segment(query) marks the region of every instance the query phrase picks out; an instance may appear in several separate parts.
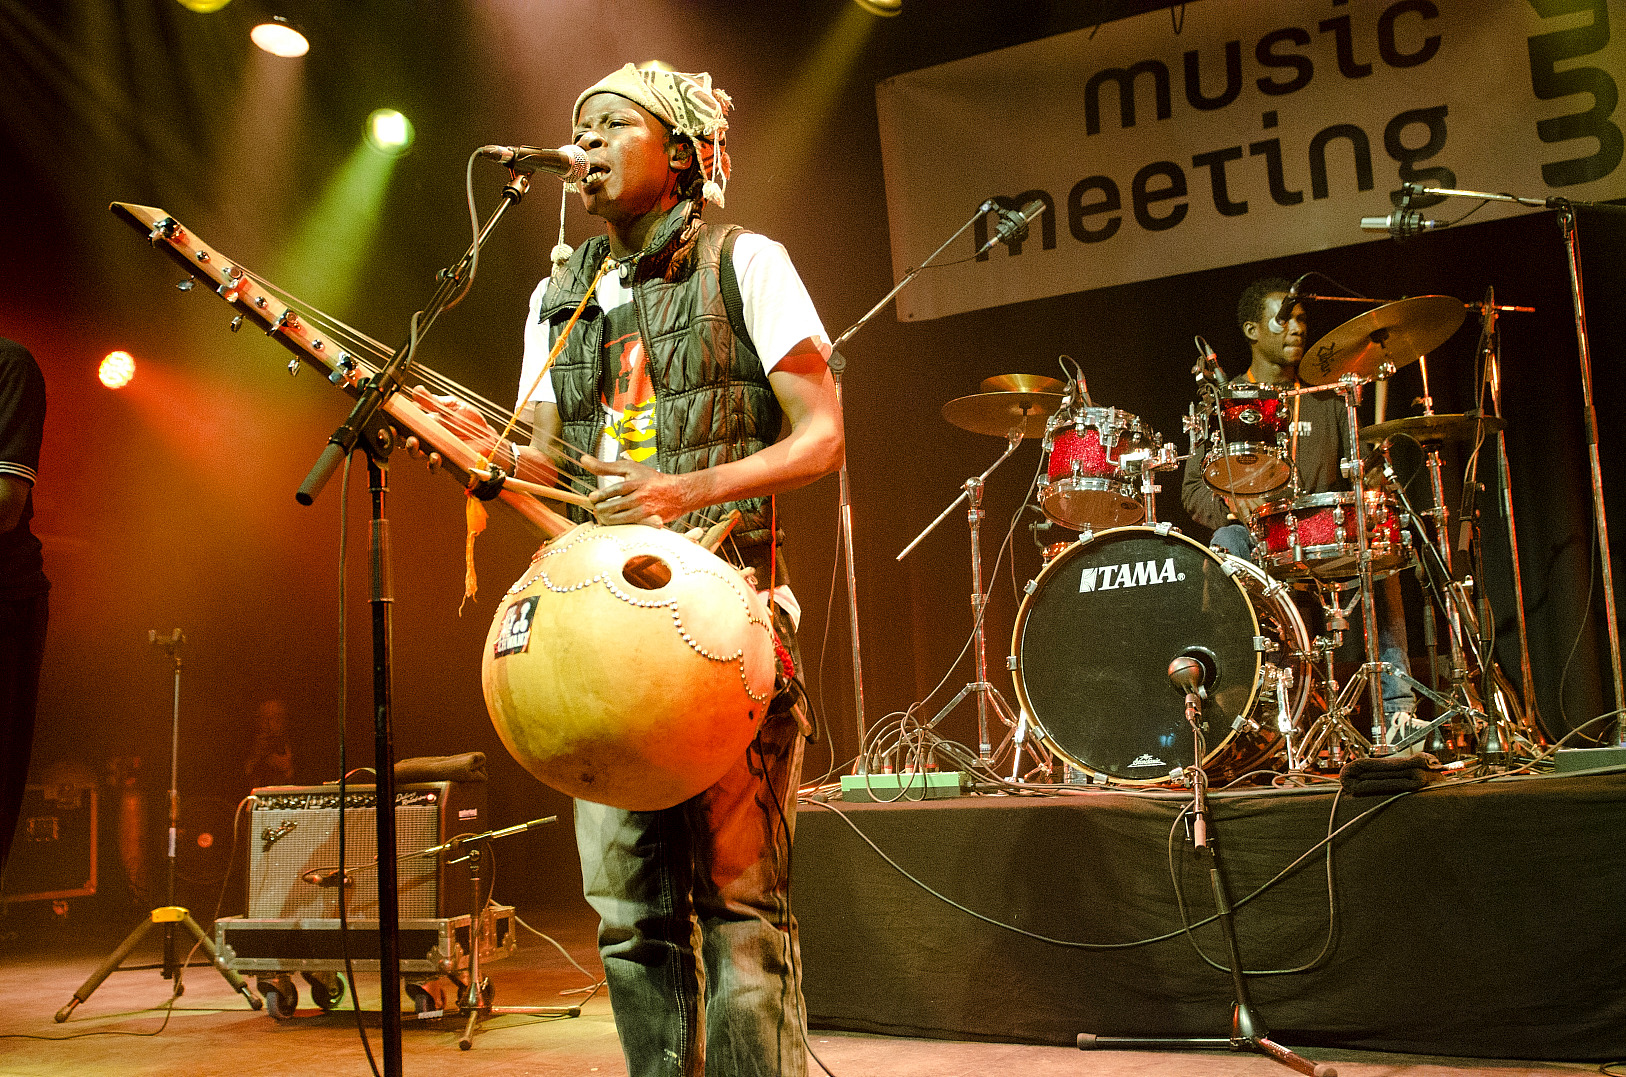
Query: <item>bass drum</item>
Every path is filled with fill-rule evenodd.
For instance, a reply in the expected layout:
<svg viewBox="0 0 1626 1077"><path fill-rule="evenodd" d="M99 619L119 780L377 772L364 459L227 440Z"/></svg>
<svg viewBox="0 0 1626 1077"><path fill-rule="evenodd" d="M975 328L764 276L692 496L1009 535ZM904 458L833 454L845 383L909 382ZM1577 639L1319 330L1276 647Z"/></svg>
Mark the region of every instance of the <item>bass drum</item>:
<svg viewBox="0 0 1626 1077"><path fill-rule="evenodd" d="M1188 655L1202 663L1209 676L1200 722L1208 752L1202 762L1211 779L1225 781L1262 765L1283 748L1281 717L1297 729L1310 693L1310 635L1286 588L1246 560L1215 551L1163 526L1116 528L1078 542L1051 561L1031 584L1016 621L1012 645L1015 692L1045 745L1077 768L1108 783L1152 786L1194 762L1195 744L1184 711L1184 692L1169 679L1168 667L1175 658Z"/></svg>

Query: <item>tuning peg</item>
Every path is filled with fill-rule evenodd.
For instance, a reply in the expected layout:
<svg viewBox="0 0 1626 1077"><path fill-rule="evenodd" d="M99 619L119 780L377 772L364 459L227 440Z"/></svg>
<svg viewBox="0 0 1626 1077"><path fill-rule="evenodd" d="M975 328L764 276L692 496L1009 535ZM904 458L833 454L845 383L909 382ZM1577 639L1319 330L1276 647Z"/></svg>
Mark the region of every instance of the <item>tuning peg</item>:
<svg viewBox="0 0 1626 1077"><path fill-rule="evenodd" d="M239 331L244 320L244 315L238 313L232 320L230 324L230 331L234 333Z"/></svg>
<svg viewBox="0 0 1626 1077"><path fill-rule="evenodd" d="M289 361L287 368L290 376L295 376L299 373L301 364L299 359L296 357Z"/></svg>
<svg viewBox="0 0 1626 1077"><path fill-rule="evenodd" d="M177 283L176 288L183 292L190 292L195 286L196 280L189 277Z"/></svg>

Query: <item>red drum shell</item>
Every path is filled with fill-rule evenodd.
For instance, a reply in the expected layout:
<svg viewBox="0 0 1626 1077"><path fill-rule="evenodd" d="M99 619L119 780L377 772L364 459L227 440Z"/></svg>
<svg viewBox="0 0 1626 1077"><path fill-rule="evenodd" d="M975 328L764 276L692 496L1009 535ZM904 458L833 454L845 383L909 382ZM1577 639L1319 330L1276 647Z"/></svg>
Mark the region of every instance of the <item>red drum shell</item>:
<svg viewBox="0 0 1626 1077"><path fill-rule="evenodd" d="M1254 515L1255 558L1274 575L1296 578L1349 579L1359 574L1359 555L1354 494L1347 491L1309 495L1271 502L1260 507ZM1407 565L1411 549L1403 543L1399 519L1391 496L1383 490L1367 490L1365 503L1374 575L1386 575Z"/></svg>

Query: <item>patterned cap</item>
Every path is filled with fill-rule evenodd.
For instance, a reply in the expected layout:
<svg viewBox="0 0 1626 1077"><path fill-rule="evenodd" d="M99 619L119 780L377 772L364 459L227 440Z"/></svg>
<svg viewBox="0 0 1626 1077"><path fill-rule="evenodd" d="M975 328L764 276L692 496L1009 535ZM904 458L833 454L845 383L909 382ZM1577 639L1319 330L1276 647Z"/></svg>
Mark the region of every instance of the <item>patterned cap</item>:
<svg viewBox="0 0 1626 1077"><path fill-rule="evenodd" d="M629 63L582 92L575 104L572 123L578 118L583 102L596 93L609 92L635 102L663 121L675 132L689 138L694 145L706 180L703 189L704 199L720 207L724 206L724 190L731 172L731 164L726 149L727 114L733 107L728 93L712 87L710 73L693 74L655 69L642 69Z"/></svg>

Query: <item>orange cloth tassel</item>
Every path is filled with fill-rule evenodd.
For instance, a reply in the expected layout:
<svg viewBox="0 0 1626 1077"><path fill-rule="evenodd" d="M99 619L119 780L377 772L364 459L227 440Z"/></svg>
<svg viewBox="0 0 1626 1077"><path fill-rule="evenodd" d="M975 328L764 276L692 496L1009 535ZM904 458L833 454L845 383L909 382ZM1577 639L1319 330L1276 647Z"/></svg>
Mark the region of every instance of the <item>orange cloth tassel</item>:
<svg viewBox="0 0 1626 1077"><path fill-rule="evenodd" d="M466 493L465 499L466 531L465 572L465 593L458 612L461 617L463 605L477 594L477 576L474 561L474 546L477 536L485 530L489 518L483 502L479 499Z"/></svg>

